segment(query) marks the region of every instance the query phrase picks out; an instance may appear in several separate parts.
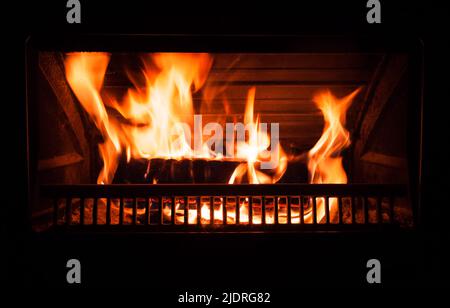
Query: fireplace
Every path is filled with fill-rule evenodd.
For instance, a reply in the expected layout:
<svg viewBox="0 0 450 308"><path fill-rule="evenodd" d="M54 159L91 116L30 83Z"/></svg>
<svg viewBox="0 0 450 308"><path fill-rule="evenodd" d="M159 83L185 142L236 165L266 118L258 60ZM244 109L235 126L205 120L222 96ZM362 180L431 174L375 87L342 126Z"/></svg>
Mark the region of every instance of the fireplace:
<svg viewBox="0 0 450 308"><path fill-rule="evenodd" d="M235 36L213 37L191 36L75 36L61 41L38 36L28 42L27 75L28 160L32 225L35 232L137 232L170 233L357 232L415 228L420 221L419 189L421 128L421 49L410 42L369 42L359 38L345 38L281 36Z"/></svg>

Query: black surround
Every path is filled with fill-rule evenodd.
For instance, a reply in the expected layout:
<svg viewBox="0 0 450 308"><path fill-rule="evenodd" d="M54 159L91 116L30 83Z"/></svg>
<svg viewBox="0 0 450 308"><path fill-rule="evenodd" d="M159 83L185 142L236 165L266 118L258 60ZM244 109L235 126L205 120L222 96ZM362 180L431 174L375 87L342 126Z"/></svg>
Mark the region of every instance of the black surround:
<svg viewBox="0 0 450 308"><path fill-rule="evenodd" d="M411 52L415 70L411 79L415 86L410 88L418 105L407 118L411 120L408 154L410 158L408 190L414 211L414 228L401 229L363 230L356 232L329 232L249 233L181 233L121 232L97 232L93 230L79 232L63 229L40 233L31 231L30 207L39 189L32 184L33 171L27 168L27 202L24 194L13 202L11 228L16 235L12 250L14 274L12 281L31 286L41 285L65 286L65 263L68 258L80 258L85 269L84 286L160 287L171 286L177 290L191 287L260 288L310 286L308 287L365 286L366 260L377 257L383 262L383 286L424 286L430 283L439 287L444 281L443 265L445 259L443 249L448 238L444 232L448 223L442 205L445 201L441 193L445 187L438 158L443 158L439 145L432 137L441 130L443 115L427 104L428 100L440 101L439 91L423 92L424 77L432 71L430 67L424 68L423 58L435 65L436 58L430 59L430 52L438 50L434 44L439 28L431 21L435 31L430 34L423 29L424 18L416 7L413 11L419 25L408 28L408 19L392 18L393 12L404 12L400 7L392 7L386 15L387 23L379 30L373 30L352 15L360 16L366 8L347 5L334 9L345 11L343 19L328 13L319 24L314 17L302 12L299 19L277 17L267 22L268 11L260 18L255 16L245 21L245 13L239 14L238 23L231 26L228 22L231 10L225 10L223 17L214 19L218 25L204 30L205 18L211 26L213 19L200 17L189 26L183 27L189 19L183 17L171 19L173 23L165 28L161 26L166 19L159 17L150 22L154 29L143 27L143 20L134 18L126 27L108 26L107 17L88 22L77 29L64 26L54 35L40 35L54 23L64 23L52 17L37 30L33 30L26 46L27 66L33 60L35 50L111 50L134 49L139 50L154 49L221 51L270 50L277 52L314 47L316 51L321 48L323 38L327 37L336 50L350 50L356 41L358 48ZM32 142L23 142L21 154L28 148L27 166L33 161ZM33 131L22 127L19 131L22 140L33 140ZM124 33L135 33L139 30L159 34L147 36L117 35L117 31ZM293 44L298 37L312 44ZM303 11L318 10L314 5L307 5ZM92 4L90 14L102 11ZM283 293L284 299L293 299L294 295ZM183 35L166 35L170 33L180 33L180 28L184 28ZM27 112L32 114L32 106L27 106ZM438 81L430 86L437 90ZM423 45L431 51L423 53ZM19 113L23 119L25 107ZM20 96L25 101L22 87ZM310 32L304 30L310 23ZM90 33L108 33L94 36ZM46 14L53 16L50 8ZM24 263L29 270L23 271ZM25 32L24 39L31 33ZM291 43L283 45L279 41Z"/></svg>

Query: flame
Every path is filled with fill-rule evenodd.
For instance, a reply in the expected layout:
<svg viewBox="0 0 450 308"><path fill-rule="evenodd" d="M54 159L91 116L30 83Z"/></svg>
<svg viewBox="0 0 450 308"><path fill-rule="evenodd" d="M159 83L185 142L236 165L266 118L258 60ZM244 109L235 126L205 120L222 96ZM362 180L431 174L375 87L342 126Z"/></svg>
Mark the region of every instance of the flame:
<svg viewBox="0 0 450 308"><path fill-rule="evenodd" d="M192 124L194 112L192 93L199 90L204 84L212 64L212 57L207 54L170 53L150 54L152 65L146 65L142 72L145 78L145 86L143 91L137 86L133 89L129 89L124 99L119 101L108 94L109 100L103 99L101 92L104 78L110 57L107 53L81 53L68 53L65 63L67 81L83 107L89 114L104 138L104 142L99 145L99 152L103 161L103 166L96 183L103 184L112 182L121 154L125 152L127 163L133 158L138 159L189 159L200 158L212 160L225 160L221 153L217 154L209 149L207 141L200 140L200 147L193 149L191 143L191 131L180 123ZM278 155L279 163L272 177L256 169L256 164L265 159L264 155L270 145L269 135L259 130L259 120L253 121L253 111L255 88L249 90L244 119L248 129L248 140L238 142L236 149L237 154L235 159L241 163L230 178L229 183L241 182L243 174L248 173L248 183L275 183L280 179L287 167L287 160L286 156L278 143L271 146L279 148ZM109 115L106 108L116 110L122 119ZM158 180L153 178L154 183Z"/></svg>
<svg viewBox="0 0 450 308"><path fill-rule="evenodd" d="M65 60L66 78L72 90L102 135L104 141L98 145L103 164L96 183L103 184L112 183L121 156L125 155L127 163L134 159L187 159L227 160L231 159L211 150L202 135L198 147L191 144L192 131L179 123L192 124L194 117L194 107L192 95L205 85L213 60L209 54L199 53L156 53L147 56L142 72L145 85L141 88L136 82L134 88L130 88L123 98L118 99L103 88L103 82L110 58L108 53L76 52L67 54ZM289 159L278 141L273 141L267 130L263 129L259 116L254 114L256 87L248 89L244 118L245 137L237 140L233 159L239 163L228 180L228 184L247 182L251 184L277 183L286 171ZM313 99L323 114L325 124L321 137L307 155L310 183L347 183L347 177L342 164L341 151L350 145L349 133L345 128L345 116L348 108L360 89L356 90L340 100L327 91L321 92ZM236 200L241 222L249 222L248 199ZM209 223L211 206L209 203L201 203L200 210L202 223ZM223 207L228 203L222 199L219 205L213 207L215 220L223 221ZM323 198L319 198L317 205L317 220L319 221L325 216L325 203ZM272 170L262 170L261 164L271 159L274 152L276 165ZM188 223L197 223L197 209L189 209ZM227 211L226 221L233 224L236 220L236 211ZM299 210L292 210L291 215L293 223L300 223ZM330 198L330 213L334 214L337 200ZM274 215L266 213L266 223L274 223ZM305 222L312 221L312 212L306 212ZM164 215L170 217L171 209L164 209ZM180 211L181 204L176 202L174 211ZM253 223L261 223L261 218L256 215ZM224 104L226 110L230 109L225 97ZM159 180L153 177L152 181L155 185ZM150 163L145 175L149 174ZM184 220L177 216L177 222Z"/></svg>
<svg viewBox="0 0 450 308"><path fill-rule="evenodd" d="M319 140L308 153L308 160L309 182L315 184L330 183L339 184L343 184L347 183L347 176L343 166L341 152L351 144L349 133L345 127L346 113L356 95L360 92L360 87L348 95L340 99L336 98L330 91L325 91L318 94L314 97L314 101L323 114L324 120L324 127L323 132ZM322 220L326 213L324 198L318 198L317 203L317 211L316 215L317 221ZM337 200L336 198L330 198L329 203L331 217L335 216ZM305 214L305 222L311 222L312 218L312 212Z"/></svg>
<svg viewBox="0 0 450 308"><path fill-rule="evenodd" d="M118 155L122 149L120 142L117 123L114 122L114 119L109 117L100 95L100 91L109 60L109 55L102 53L80 53L75 55L70 55L66 60L66 77L69 84L85 110L88 112L95 124L105 138L105 142L99 145L99 152L103 159L104 165L98 177L97 183L110 183L117 167L118 163Z"/></svg>
<svg viewBox="0 0 450 308"><path fill-rule="evenodd" d="M252 87L248 92L244 119L244 123L248 131L248 141L240 141L237 145L237 157L245 161L237 166L229 180L228 184L241 183L244 175L247 174L248 182L251 184L263 184L276 183L283 175L287 168L287 156L278 142L272 145L274 147L278 147L278 151L274 151L279 154L277 159L278 163L276 169L275 167L274 175L270 176L257 169L256 164L264 159L265 153L271 142L268 134L260 129L259 122L259 115L254 121L254 105L256 88Z"/></svg>

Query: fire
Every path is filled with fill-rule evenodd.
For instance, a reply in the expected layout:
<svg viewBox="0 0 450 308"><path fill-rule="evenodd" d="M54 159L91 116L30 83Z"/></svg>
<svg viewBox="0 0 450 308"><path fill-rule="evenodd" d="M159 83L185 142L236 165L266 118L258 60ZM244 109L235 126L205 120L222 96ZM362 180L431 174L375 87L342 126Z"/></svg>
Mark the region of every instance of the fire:
<svg viewBox="0 0 450 308"><path fill-rule="evenodd" d="M186 136L189 132L183 129L179 123L192 121L193 109L191 88L195 91L202 87L212 63L210 56L206 54L156 54L151 57L158 70L146 67L143 72L146 82L145 90L130 89L121 103L114 99L104 100L100 93L110 56L105 53L70 53L65 60L66 76L69 84L85 110L89 113L95 124L104 137L104 143L99 144L99 151L103 161L103 168L98 177L98 184L111 183L115 173L121 153L125 150L128 162L132 158L171 158L178 159L186 157L193 158L193 152ZM111 108L119 112L124 119L120 120L107 114L106 107ZM199 157L206 153L199 153Z"/></svg>
<svg viewBox="0 0 450 308"><path fill-rule="evenodd" d="M277 158L278 166L276 167L272 176L266 174L261 171L257 170L256 164L265 159L266 154L266 150L270 145L269 135L260 129L259 120L259 115L254 121L254 103L256 90L253 86L248 92L244 121L244 123L248 129L248 141L240 141L237 145L237 157L244 160L234 171L228 183L230 184L237 183L241 183L243 176L247 173L248 182L251 184L260 184L277 183L287 169L287 157L279 143L273 144L272 146L277 148L275 152L278 154Z"/></svg>
<svg viewBox="0 0 450 308"><path fill-rule="evenodd" d="M88 112L97 127L105 138L105 142L99 145L99 151L104 163L104 165L98 177L98 183L110 183L118 164L118 155L122 148L120 142L120 137L117 123L115 123L114 118L109 117L102 99L100 93L109 60L109 56L103 53L80 53L68 57L65 63L66 67L66 77L69 84L85 110Z"/></svg>
<svg viewBox="0 0 450 308"><path fill-rule="evenodd" d="M194 114L193 94L204 87L214 60L211 55L202 53L158 53L147 55L142 72L145 82L144 88L137 84L127 92L123 98L117 98L103 88L103 82L110 58L108 53L76 52L67 54L65 60L66 78L71 88L81 104L103 136L103 142L98 145L103 164L97 180L98 185L112 183L117 168L122 155L129 162L133 159L145 159L149 161L156 158L169 159L182 159L231 160L239 163L228 180L228 184L241 183L260 184L277 183L286 171L289 159L277 139L272 139L278 131L278 126L271 125L271 134L254 111L256 87L248 89L244 118L245 133L239 137L239 132L232 131L233 141L231 153L224 154L216 149L211 150L211 143L222 141L222 136L214 136L207 140L203 140L206 131L201 131L197 140L197 128L191 129L193 123L198 115ZM344 128L346 111L359 90L339 100L328 91L319 94L313 99L324 115L325 124L322 136L316 144L308 153L308 168L310 175L310 183L347 183L347 177L343 167L340 152L350 145L349 132ZM217 206L201 202L201 220L207 222L210 218L210 211L213 207L215 220L234 222L236 218L236 212L227 212L227 218L223 217L223 207L228 203L222 199ZM248 200L237 200L235 205L240 210L240 222L249 222ZM318 222L324 215L324 200L319 199L317 204ZM197 210L189 209L188 223L197 223ZM299 210L291 213L292 223L299 223ZM266 223L274 223L274 214L267 214ZM330 207L332 214L336 205L336 200L331 200ZM311 212L306 212L305 221L311 221ZM177 212L180 208L180 203L176 203L173 208ZM263 164L272 163L273 168L264 168ZM164 209L164 215L170 216L170 209ZM255 223L261 223L261 218L253 217ZM151 182L156 184L159 180L152 177ZM236 147L234 143L235 132L237 136ZM193 145L190 138L194 134ZM217 135L217 129L208 129L214 131ZM149 174L149 168L145 174Z"/></svg>
<svg viewBox="0 0 450 308"><path fill-rule="evenodd" d="M271 145L276 150L278 163L273 177L257 170L256 164L266 161L268 157L267 149L270 145L269 133L260 130L259 120L253 121L253 108L255 93L255 88L250 89L245 114L245 122L248 133L248 140L239 140L232 158L224 157L222 153L210 150L211 140L203 141L203 133L196 134L196 127L194 123L194 148L191 143L191 124L195 118L192 94L203 87L212 64L212 58L209 54L167 53L149 55L152 65L146 65L143 70L146 84L143 91L137 86L133 89L129 89L124 99L120 101L116 100L112 94L101 95L102 85L110 57L107 53L69 53L65 61L67 81L84 108L89 114L104 137L104 142L99 145L99 151L103 161L103 167L96 182L103 184L112 183L120 156L124 153L128 162L132 159L195 159L222 160L229 159L241 162L231 177L228 183L241 182L242 176L248 171L248 183L275 183L280 179L287 167L287 159L278 142ZM122 117L110 116L106 109L117 111ZM155 183L158 179L152 179Z"/></svg>
<svg viewBox="0 0 450 308"><path fill-rule="evenodd" d="M342 164L342 160L341 151L348 147L351 143L349 133L345 128L346 113L352 102L355 96L359 93L360 89L357 89L341 99L336 98L330 91L325 91L320 93L314 97L314 101L324 116L324 127L323 132L319 140L308 153L308 163L309 179L310 183L317 184L327 183L342 184L347 183L347 176ZM320 221L325 215L325 201L322 197L317 200L317 221ZM336 208L337 202L336 198L330 198L329 202L331 218L336 212ZM305 222L310 222L312 219L312 212L305 214Z"/></svg>

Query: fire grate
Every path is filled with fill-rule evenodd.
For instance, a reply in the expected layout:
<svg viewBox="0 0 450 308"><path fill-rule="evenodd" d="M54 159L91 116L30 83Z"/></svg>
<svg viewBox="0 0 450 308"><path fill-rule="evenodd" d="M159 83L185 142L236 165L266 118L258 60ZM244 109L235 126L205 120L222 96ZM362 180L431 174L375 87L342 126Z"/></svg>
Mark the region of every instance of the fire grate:
<svg viewBox="0 0 450 308"><path fill-rule="evenodd" d="M124 185L45 185L41 187L41 198L53 201L53 226L82 230L104 230L132 228L139 230L172 231L270 231L332 230L340 231L367 228L375 228L401 225L397 212L406 196L406 188L401 185L335 184L273 184L251 185L195 184L161 184L153 185L128 184Z"/></svg>

